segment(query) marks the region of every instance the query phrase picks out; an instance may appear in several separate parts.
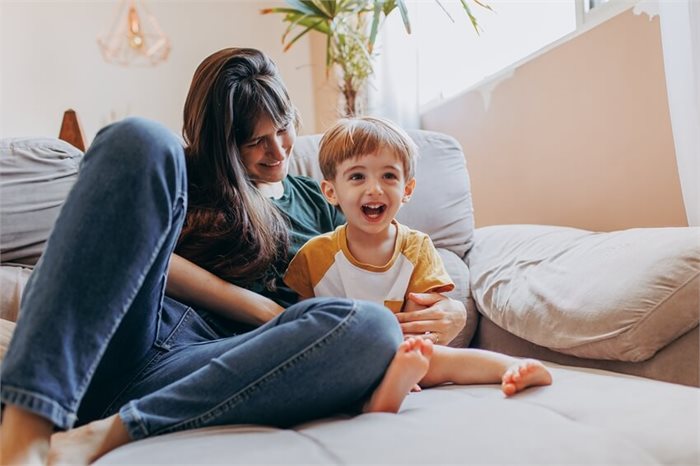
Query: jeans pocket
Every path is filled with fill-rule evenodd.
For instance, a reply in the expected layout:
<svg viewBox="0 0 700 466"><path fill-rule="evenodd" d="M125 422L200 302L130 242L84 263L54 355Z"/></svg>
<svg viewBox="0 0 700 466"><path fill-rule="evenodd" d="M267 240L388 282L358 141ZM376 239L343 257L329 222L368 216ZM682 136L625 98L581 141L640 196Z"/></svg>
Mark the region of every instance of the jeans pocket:
<svg viewBox="0 0 700 466"><path fill-rule="evenodd" d="M156 346L163 350L167 351L178 346L217 340L220 336L195 310L190 307L186 307L179 320L174 325L168 325L168 319L164 317L163 322L163 333L159 328L159 340L162 334L165 338L161 341L156 341Z"/></svg>

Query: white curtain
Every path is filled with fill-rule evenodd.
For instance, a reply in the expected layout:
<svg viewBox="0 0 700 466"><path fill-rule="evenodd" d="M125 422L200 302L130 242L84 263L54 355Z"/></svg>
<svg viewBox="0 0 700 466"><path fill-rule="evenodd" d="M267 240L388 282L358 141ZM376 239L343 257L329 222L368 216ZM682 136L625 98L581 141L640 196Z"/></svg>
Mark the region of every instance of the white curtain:
<svg viewBox="0 0 700 466"><path fill-rule="evenodd" d="M690 226L700 226L700 2L696 0L659 0L660 22L669 107L676 152L677 163L688 222Z"/></svg>
<svg viewBox="0 0 700 466"><path fill-rule="evenodd" d="M388 17L380 30L376 48L379 55L374 63L374 74L368 83L367 92L367 114L388 118L397 123L405 129L419 128L420 123L419 114L418 61L418 49L416 43L415 35L408 35L405 30L400 15L398 11Z"/></svg>

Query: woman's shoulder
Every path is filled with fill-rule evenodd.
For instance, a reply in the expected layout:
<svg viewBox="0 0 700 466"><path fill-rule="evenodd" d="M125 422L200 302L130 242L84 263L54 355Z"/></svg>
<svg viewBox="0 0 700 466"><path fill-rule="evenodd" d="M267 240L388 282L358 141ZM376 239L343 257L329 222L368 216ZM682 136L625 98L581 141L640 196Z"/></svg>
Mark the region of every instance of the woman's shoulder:
<svg viewBox="0 0 700 466"><path fill-rule="evenodd" d="M285 178L285 182L289 185L297 189L304 190L311 190L317 192L321 192L320 186L318 181L311 177L306 176L302 175L289 175Z"/></svg>

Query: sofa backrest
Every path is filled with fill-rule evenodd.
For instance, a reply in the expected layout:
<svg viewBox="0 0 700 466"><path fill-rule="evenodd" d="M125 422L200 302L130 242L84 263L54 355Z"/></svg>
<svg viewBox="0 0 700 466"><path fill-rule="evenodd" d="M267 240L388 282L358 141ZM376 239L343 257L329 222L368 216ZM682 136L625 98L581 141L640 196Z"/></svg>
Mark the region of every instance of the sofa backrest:
<svg viewBox="0 0 700 466"><path fill-rule="evenodd" d="M397 217L400 223L429 234L436 247L447 249L463 260L473 243L474 222L470 183L464 155L458 142L453 138L441 133L418 130L410 130L409 134L417 144L420 153L416 169L416 188L410 201L401 208ZM318 150L320 135L299 136L295 145L290 170L291 174L298 174L312 177L318 180L322 178L318 162Z"/></svg>
<svg viewBox="0 0 700 466"><path fill-rule="evenodd" d="M3 264L8 263L27 265L34 265L42 253L49 234L68 193L76 180L82 152L64 141L53 138L10 138L0 140L0 216L2 223L0 230L0 259Z"/></svg>

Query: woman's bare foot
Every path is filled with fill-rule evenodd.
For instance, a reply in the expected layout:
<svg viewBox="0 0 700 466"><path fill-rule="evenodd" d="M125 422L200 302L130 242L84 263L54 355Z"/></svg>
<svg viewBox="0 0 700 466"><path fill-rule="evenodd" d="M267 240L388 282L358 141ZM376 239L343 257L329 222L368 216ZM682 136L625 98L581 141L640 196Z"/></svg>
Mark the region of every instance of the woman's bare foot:
<svg viewBox="0 0 700 466"><path fill-rule="evenodd" d="M363 413L380 412L398 413L402 402L409 392L424 376L428 369L433 351L433 345L431 341L420 338L410 338L401 343L380 384L363 408Z"/></svg>
<svg viewBox="0 0 700 466"><path fill-rule="evenodd" d="M511 396L529 387L534 386L549 385L553 382L551 375L545 366L539 361L531 359L525 359L519 361L507 369L502 378L502 391L507 396Z"/></svg>
<svg viewBox="0 0 700 466"><path fill-rule="evenodd" d="M117 414L104 419L99 420L69 431L57 433L52 436L48 457L48 465L54 465L68 464L73 465L88 465L104 454L130 441L130 437Z"/></svg>
<svg viewBox="0 0 700 466"><path fill-rule="evenodd" d="M16 406L8 404L3 414L2 426L0 426L0 465L45 465L49 444L49 438L53 430L53 424L46 419Z"/></svg>

